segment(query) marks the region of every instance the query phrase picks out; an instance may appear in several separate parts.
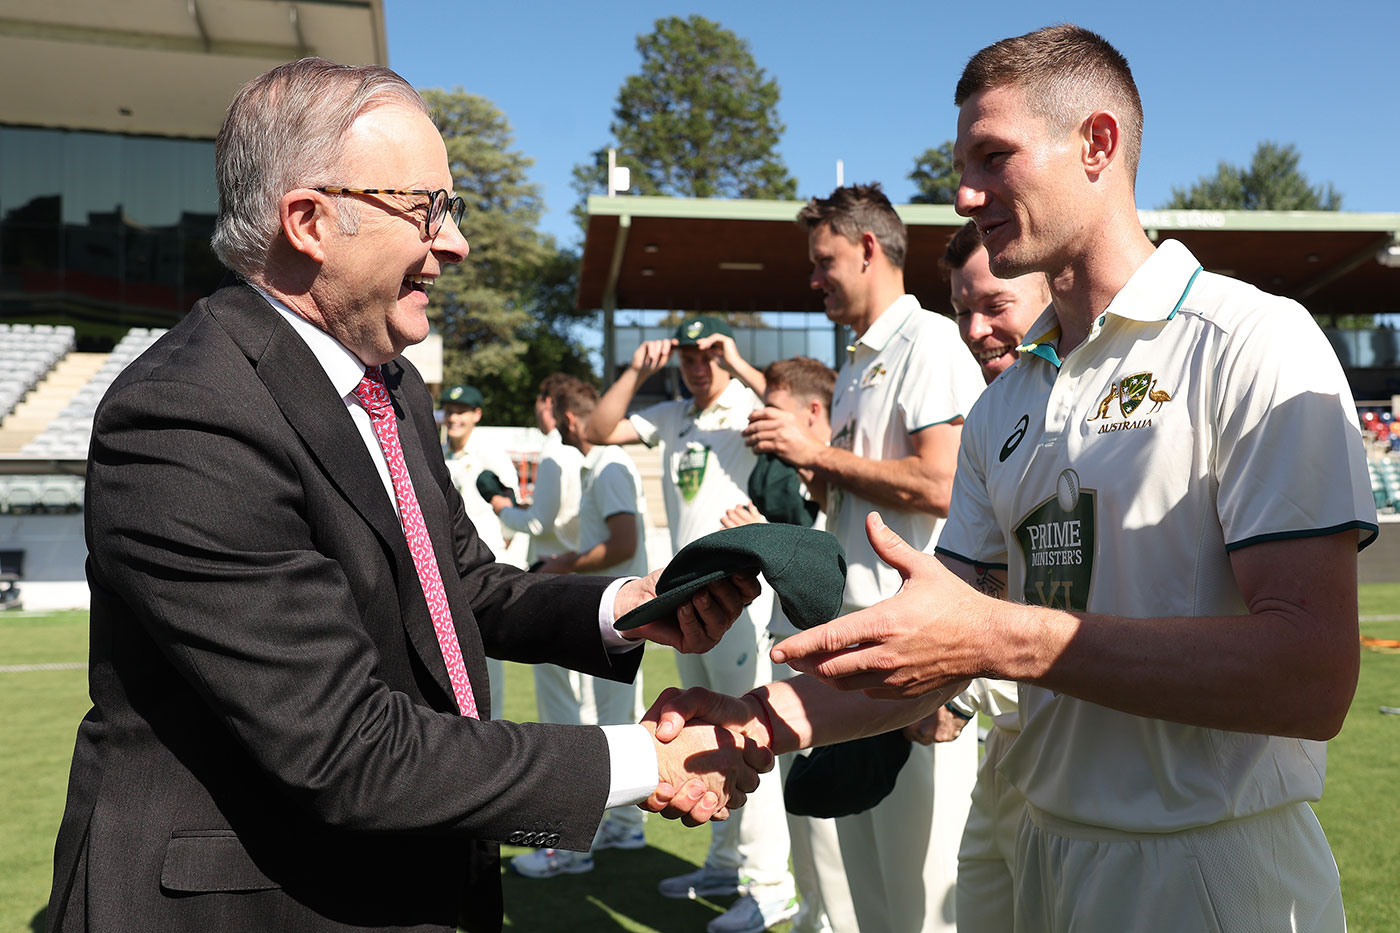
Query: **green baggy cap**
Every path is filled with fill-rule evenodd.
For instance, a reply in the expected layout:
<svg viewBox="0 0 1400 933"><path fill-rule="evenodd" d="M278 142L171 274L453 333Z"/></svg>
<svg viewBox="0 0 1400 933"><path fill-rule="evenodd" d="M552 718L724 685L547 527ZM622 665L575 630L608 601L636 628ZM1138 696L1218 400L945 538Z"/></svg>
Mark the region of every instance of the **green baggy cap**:
<svg viewBox="0 0 1400 933"><path fill-rule="evenodd" d="M493 471L486 470L479 474L476 481L476 488L480 495L489 503L492 497L498 495L508 497L513 505L518 505L514 492L502 482Z"/></svg>
<svg viewBox="0 0 1400 933"><path fill-rule="evenodd" d="M801 493L801 481L796 469L770 452L759 454L757 462L748 479L747 492L752 503L769 522L792 524L811 528L820 510L819 504L803 497Z"/></svg>
<svg viewBox="0 0 1400 933"><path fill-rule="evenodd" d="M828 622L840 613L847 569L845 552L835 535L797 525L755 523L718 531L693 541L678 552L660 576L657 585L658 596L633 610L614 623L617 630L627 630L670 616L707 584L741 572L761 572L777 593L785 615L797 627L805 629Z"/></svg>

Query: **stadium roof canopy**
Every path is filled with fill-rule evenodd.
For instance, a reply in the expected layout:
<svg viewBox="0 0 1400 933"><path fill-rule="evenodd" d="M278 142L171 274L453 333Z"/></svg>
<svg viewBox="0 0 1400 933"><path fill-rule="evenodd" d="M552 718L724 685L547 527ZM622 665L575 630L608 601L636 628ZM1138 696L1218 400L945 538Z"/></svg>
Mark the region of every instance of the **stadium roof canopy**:
<svg viewBox="0 0 1400 933"><path fill-rule="evenodd" d="M805 232L794 222L801 202L595 196L588 199L588 219L577 304L580 309L645 309L735 311L822 311L820 297L807 286L810 269ZM1181 241L1210 269L1242 279L1270 292L1296 298L1315 314L1400 312L1400 213L1374 213L1140 210L1143 227L1156 242L1172 237ZM910 232L905 285L930 310L950 311L947 288L936 266L949 237L966 221L946 205L896 205ZM1396 265L1385 265L1377 259L1382 253Z"/></svg>
<svg viewBox="0 0 1400 933"><path fill-rule="evenodd" d="M0 87L6 88L0 119L7 124L211 139L216 135L231 96L247 80L280 63L315 54L345 64L388 63L382 0L60 0L7 0L0 9Z"/></svg>

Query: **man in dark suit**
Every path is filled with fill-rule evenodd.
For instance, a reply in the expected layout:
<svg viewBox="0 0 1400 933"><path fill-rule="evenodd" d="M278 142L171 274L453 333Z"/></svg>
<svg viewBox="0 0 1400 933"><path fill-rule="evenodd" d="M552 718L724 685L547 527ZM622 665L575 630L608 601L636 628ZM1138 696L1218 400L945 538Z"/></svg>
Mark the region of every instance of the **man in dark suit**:
<svg viewBox="0 0 1400 933"><path fill-rule="evenodd" d="M383 67L345 68L313 59L282 66L251 82L233 102L215 149L221 204L214 249L242 280L209 296L115 382L96 416L88 480L87 533L92 600L90 689L94 707L79 728L48 916L50 929L177 930L500 929L499 842L587 849L605 807L640 803L695 824L743 803L767 757L725 731L695 723L682 747L655 744L650 726L572 727L490 721L485 656L566 665L600 677L631 680L642 653L612 630L613 618L655 595L654 578L622 580L529 574L496 563L476 537L438 451L430 398L418 373L398 355L427 334L426 287L468 251L443 143L414 89ZM637 631L692 652L714 644L758 587L734 577L699 595L670 619Z"/></svg>

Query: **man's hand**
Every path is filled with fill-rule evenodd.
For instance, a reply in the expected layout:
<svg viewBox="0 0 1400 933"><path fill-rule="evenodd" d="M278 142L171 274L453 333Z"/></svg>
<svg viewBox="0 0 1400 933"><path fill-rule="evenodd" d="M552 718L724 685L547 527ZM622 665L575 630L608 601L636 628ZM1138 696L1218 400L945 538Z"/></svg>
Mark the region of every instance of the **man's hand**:
<svg viewBox="0 0 1400 933"><path fill-rule="evenodd" d="M669 732L665 741L656 736L656 721L644 718L642 725L652 732L655 739L660 780L657 788L641 807L671 819L681 819L686 825L695 826L712 819L727 819L730 810L743 806L749 794L759 786L759 774L772 769L774 758L769 752L741 734L700 721L689 723Z"/></svg>
<svg viewBox="0 0 1400 933"><path fill-rule="evenodd" d="M923 745L947 742L957 739L969 721L957 715L944 707L940 707L935 713L904 728L903 733L905 738Z"/></svg>
<svg viewBox="0 0 1400 933"><path fill-rule="evenodd" d="M749 424L742 432L747 444L760 453L771 452L794 467L809 468L815 466L824 446L798 424L793 414L773 407L766 407L749 414Z"/></svg>
<svg viewBox="0 0 1400 933"><path fill-rule="evenodd" d="M993 676L977 638L998 602L975 591L945 568L937 558L913 549L883 523L876 511L867 516L867 533L877 556L899 571L905 582L898 594L876 605L794 635L775 646L771 655L773 663L786 663L841 690L860 690L873 699L913 698L987 673Z"/></svg>
<svg viewBox="0 0 1400 933"><path fill-rule="evenodd" d="M515 506L509 497L497 495L490 498L489 503L494 512L498 515L505 508Z"/></svg>
<svg viewBox="0 0 1400 933"><path fill-rule="evenodd" d="M751 502L729 508L719 521L724 528L731 528L748 524L767 523L767 520Z"/></svg>
<svg viewBox="0 0 1400 933"><path fill-rule="evenodd" d="M545 558L537 569L537 572L563 574L572 573L579 556L575 551L568 551Z"/></svg>
<svg viewBox="0 0 1400 933"><path fill-rule="evenodd" d="M630 365L638 374L638 382L643 381L666 366L677 343L674 337L643 342L634 353Z"/></svg>
<svg viewBox="0 0 1400 933"><path fill-rule="evenodd" d="M737 619L741 611L759 595L761 589L755 574L736 574L710 584L696 593L689 602L681 605L672 618L650 623L620 634L631 639L646 639L675 648L682 653L702 653L714 647ZM657 570L645 577L630 581L618 591L614 606L614 618L619 618L657 595L656 584L663 570Z"/></svg>

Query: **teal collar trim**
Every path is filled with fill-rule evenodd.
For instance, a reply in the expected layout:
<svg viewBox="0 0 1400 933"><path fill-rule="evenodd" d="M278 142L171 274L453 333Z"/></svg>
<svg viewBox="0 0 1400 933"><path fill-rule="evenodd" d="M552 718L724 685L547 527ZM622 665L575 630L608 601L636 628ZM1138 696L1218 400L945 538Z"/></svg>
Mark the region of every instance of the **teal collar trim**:
<svg viewBox="0 0 1400 933"><path fill-rule="evenodd" d="M1036 356L1050 363L1058 369L1062 366L1062 362L1055 347L1050 341L1057 340L1061 333L1061 328L1057 324L1037 337L1015 348L1020 353Z"/></svg>
<svg viewBox="0 0 1400 933"><path fill-rule="evenodd" d="M1180 309L1197 277L1203 271L1203 267L1199 263L1187 283L1187 284L1180 297L1166 319L1171 321Z"/></svg>

